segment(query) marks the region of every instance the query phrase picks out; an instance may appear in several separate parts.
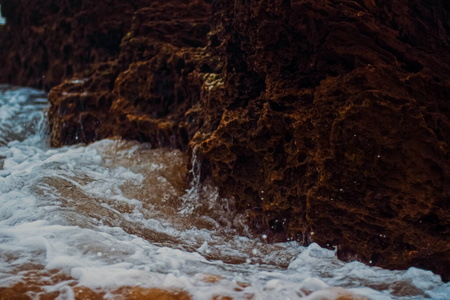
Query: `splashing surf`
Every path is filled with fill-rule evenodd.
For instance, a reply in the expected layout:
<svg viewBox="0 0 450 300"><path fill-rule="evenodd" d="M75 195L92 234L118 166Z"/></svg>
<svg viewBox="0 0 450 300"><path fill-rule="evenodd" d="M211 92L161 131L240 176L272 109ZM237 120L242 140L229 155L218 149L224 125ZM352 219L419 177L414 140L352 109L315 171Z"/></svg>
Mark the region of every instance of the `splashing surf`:
<svg viewBox="0 0 450 300"><path fill-rule="evenodd" d="M52 299L141 299L163 297L171 299L336 299L341 296L350 299L447 299L450 294L450 285L442 283L440 277L430 272L414 268L404 271L389 271L355 262L345 263L337 260L335 253L313 244L304 248L295 242L269 244L264 237L251 235L242 215L233 213L231 200L220 198L214 186L196 184L186 185L187 159L179 150L151 149L149 145L120 140L102 140L89 145L79 145L54 149L49 147L46 140L45 116L46 96L41 91L0 85L0 299L21 295L34 299L45 297Z"/></svg>

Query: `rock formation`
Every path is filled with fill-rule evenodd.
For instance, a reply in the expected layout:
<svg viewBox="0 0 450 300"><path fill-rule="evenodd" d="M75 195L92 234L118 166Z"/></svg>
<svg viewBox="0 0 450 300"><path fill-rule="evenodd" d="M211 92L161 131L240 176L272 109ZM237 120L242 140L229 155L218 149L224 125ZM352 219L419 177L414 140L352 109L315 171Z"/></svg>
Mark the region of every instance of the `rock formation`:
<svg viewBox="0 0 450 300"><path fill-rule="evenodd" d="M113 60L92 64L90 68L51 90L49 100L53 105L49 113L51 124L51 134L52 144L56 146L81 142L91 142L97 139L114 135L150 143L156 147L168 146L186 149L188 145L189 133L191 137L197 128L192 128L190 132L187 124L193 122L191 117L185 116L186 111L199 101L204 78L214 77L213 73L218 67L219 61L210 55L205 48L210 27L210 5L202 1L187 1L181 0L161 3L157 0L136 11L129 30L121 42L121 53Z"/></svg>
<svg viewBox="0 0 450 300"><path fill-rule="evenodd" d="M337 246L339 258L358 259L370 264L391 268L400 268L408 265L430 268L446 277L450 266L450 230L449 223L450 187L450 114L448 98L450 94L450 37L449 8L442 2L427 3L418 1L279 1L222 1L217 4L217 14L221 14L221 56L224 61L225 94L220 106L224 111L219 126L205 136L191 140L191 147L198 144L205 169L226 196L235 196L238 210L247 210L252 224L260 230L270 229L285 238L299 240L308 243L311 239L325 247Z"/></svg>
<svg viewBox="0 0 450 300"><path fill-rule="evenodd" d="M52 142L55 146L95 140L114 135L151 143L155 147L177 147L195 155L202 178L213 180L224 196L235 198L236 210L245 212L255 232L268 234L272 240L297 240L305 244L315 241L324 247L336 247L339 258L360 260L368 264L389 268L406 268L412 266L433 270L449 281L450 273L450 65L450 7L446 0L421 1L357 0L353 1L305 0L204 1L200 0L144 1L118 1L98 2L82 0L72 7L61 0L48 1L51 5L24 6L26 1L0 0L7 25L0 32L1 81L49 88L63 78L72 78L52 89L49 96L52 106L49 112Z"/></svg>

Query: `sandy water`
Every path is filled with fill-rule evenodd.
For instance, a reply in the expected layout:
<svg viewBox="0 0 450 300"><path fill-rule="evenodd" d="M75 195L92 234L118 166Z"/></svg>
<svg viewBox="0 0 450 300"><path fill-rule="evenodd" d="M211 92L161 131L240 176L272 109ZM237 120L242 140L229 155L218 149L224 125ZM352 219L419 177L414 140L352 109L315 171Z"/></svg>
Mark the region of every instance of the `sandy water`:
<svg viewBox="0 0 450 300"><path fill-rule="evenodd" d="M213 186L201 186L195 181L188 187L185 182L187 159L180 151L164 149L151 149L150 145L120 140L103 140L90 145L50 148L47 141L45 109L48 104L44 93L31 89L0 86L0 287L27 287L24 292L31 299L42 299L45 295L60 299L83 299L80 289L87 288L107 299L125 299L124 295L116 292L124 287L158 288L186 292L193 299L217 299L228 296L234 299L335 299L344 291L332 287L344 288L351 293L373 299L450 299L450 284L445 284L434 273L414 268L403 271L389 271L355 262L345 263L337 260L334 252L313 244L305 248L294 242L269 244L264 235L256 236L250 234L243 216L232 211L232 200L220 198Z"/></svg>

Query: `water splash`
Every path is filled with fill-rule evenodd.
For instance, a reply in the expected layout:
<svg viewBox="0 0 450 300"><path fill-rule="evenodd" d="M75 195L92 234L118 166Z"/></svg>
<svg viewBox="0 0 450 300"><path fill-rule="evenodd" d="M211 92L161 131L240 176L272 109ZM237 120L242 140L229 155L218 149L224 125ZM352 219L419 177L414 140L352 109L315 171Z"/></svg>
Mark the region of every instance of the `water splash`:
<svg viewBox="0 0 450 300"><path fill-rule="evenodd" d="M242 216L232 211L230 200L219 197L216 187L199 183L199 161L194 151L191 173L194 179L191 185L186 184L187 158L179 150L151 149L151 145L119 140L103 140L87 146L81 145L51 149L45 142L44 94L33 90L2 87L0 91L0 124L2 141L0 145L0 254L0 288L26 286L28 295L35 298L53 293L63 299L73 299L87 288L105 298L117 299L121 290L130 287L167 289L185 292L195 299L211 299L216 296L238 299L316 299L327 296L332 299L349 292L374 299L448 299L450 285L442 283L439 277L430 272L412 268L406 271L389 271L355 262L345 263L337 259L334 251L323 249L314 243L305 249L295 242L268 244L263 236L251 236Z"/></svg>

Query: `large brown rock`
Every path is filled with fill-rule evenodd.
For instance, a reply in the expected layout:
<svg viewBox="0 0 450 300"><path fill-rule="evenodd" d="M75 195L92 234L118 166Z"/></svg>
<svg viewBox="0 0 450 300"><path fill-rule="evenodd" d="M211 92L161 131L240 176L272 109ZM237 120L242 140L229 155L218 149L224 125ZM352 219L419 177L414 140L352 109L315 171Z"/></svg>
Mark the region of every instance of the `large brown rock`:
<svg viewBox="0 0 450 300"><path fill-rule="evenodd" d="M225 65L225 91L221 104L224 112L218 128L209 127L200 138L191 140L191 148L198 144L197 154L204 162L203 168L226 196L235 197L238 210L247 210L251 222L259 231L272 231L277 238L298 240L305 243L313 241L325 247L337 247L339 258L357 259L370 264L391 268L414 266L432 269L448 280L450 265L450 102L450 29L448 4L441 1L262 1L216 1L216 15L222 22L218 40L223 41L219 49Z"/></svg>
<svg viewBox="0 0 450 300"><path fill-rule="evenodd" d="M120 54L107 62L92 64L91 68L77 74L75 79L71 79L52 89L48 97L52 105L48 115L51 121L51 140L53 145L57 146L82 142L89 142L111 136L118 136L150 143L156 147L168 146L186 149L189 138L196 130L192 117L185 116L186 111L199 101L204 78L212 76L211 72L217 72L219 63L206 51L207 35L210 29L210 6L207 2L178 0L161 3L157 1L151 2L144 7L136 10L128 32L124 35L120 47Z"/></svg>
<svg viewBox="0 0 450 300"><path fill-rule="evenodd" d="M65 60L48 60L48 71L56 65L74 61L75 77L52 89L49 96L52 106L49 113L52 141L55 146L90 141L115 135L152 143L154 147L170 146L184 149L195 157L202 180L210 179L219 187L223 196L235 198L236 210L245 212L254 231L268 234L271 240L296 240L306 244L314 241L325 247L336 247L341 259L357 259L369 264L390 268L419 267L434 270L448 281L450 274L450 103L450 8L447 1L366 0L362 1L296 0L213 1L212 5L200 0L175 0L134 5L129 14L124 1L109 2L110 12L117 6L126 13L120 45L112 53L81 43L78 48L93 57L85 65L72 54ZM26 57L35 57L28 46L19 51L21 64L15 63L6 42L0 42L0 53L6 52L9 59L4 61L10 81L38 85L35 71L18 76L12 70L24 70ZM0 30L0 36L16 32L26 45L34 45L24 39L32 26L23 20L10 22L14 17L5 13L8 31ZM74 27L65 34L55 35L61 42L43 38L49 48L73 43ZM100 36L109 25L88 20L82 25ZM74 17L94 10L84 0L85 6L66 9ZM1 0L2 11L25 10L21 1L13 10L11 1ZM42 29L54 23L55 18L42 10ZM14 81L15 75L25 81Z"/></svg>

